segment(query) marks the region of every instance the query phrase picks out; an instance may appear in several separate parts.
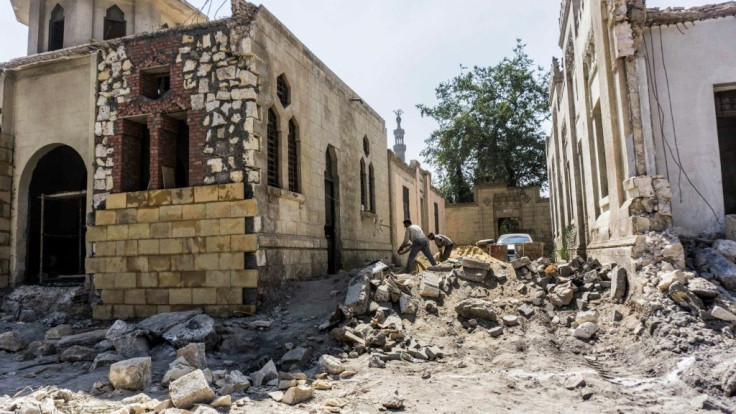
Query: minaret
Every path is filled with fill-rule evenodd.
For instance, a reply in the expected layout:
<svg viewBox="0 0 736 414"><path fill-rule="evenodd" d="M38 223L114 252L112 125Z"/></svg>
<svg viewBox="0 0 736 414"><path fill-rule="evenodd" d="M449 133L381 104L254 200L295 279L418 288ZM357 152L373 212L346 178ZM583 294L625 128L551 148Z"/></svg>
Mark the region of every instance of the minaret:
<svg viewBox="0 0 736 414"><path fill-rule="evenodd" d="M403 161L405 162L405 157L406 147L404 143L404 135L405 131L401 127L401 114L404 112L400 109L394 111L397 117L396 119L397 127L394 131L395 140L395 144L393 148L394 153Z"/></svg>

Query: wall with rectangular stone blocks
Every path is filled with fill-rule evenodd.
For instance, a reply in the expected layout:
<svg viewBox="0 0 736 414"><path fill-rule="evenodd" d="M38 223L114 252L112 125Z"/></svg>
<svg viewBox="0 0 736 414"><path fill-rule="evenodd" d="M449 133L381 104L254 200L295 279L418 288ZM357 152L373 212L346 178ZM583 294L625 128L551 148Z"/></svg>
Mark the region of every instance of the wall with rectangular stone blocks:
<svg viewBox="0 0 736 414"><path fill-rule="evenodd" d="M253 219L257 214L257 202L244 197L244 183L112 194L107 196L106 209L98 209L95 214L95 225L88 228L87 239L93 246L94 256L86 259L86 271L94 274L94 288L101 290L102 303L94 306L94 318L99 319L118 319L141 318L158 313L198 308L213 316L228 316L238 313L255 314L258 273L254 259L257 248L257 234L252 233Z"/></svg>

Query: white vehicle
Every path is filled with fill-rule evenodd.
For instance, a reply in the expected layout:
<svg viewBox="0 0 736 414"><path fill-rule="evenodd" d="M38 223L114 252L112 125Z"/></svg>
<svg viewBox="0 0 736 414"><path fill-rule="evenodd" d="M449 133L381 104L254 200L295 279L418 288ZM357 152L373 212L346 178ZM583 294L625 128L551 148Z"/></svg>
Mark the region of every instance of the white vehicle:
<svg viewBox="0 0 736 414"><path fill-rule="evenodd" d="M506 234L502 236L498 239L497 244L502 245L507 245L508 255L509 259L513 259L516 258L515 253L515 245L519 244L528 243L533 241L529 234L515 233L510 234Z"/></svg>

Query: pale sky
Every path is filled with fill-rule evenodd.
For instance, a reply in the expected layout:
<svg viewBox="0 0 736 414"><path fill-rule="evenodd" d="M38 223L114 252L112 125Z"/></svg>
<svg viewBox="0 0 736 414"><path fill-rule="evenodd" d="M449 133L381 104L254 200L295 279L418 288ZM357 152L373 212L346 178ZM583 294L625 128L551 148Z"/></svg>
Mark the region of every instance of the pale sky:
<svg viewBox="0 0 736 414"><path fill-rule="evenodd" d="M420 116L415 104L434 104L434 87L460 73L460 66L491 66L512 52L517 37L527 44L527 52L537 63L547 69L551 63L551 57L561 55L557 43L560 0L372 0L364 2L341 0L262 0L263 4L365 101L385 119L388 132L388 147L392 146L395 121L392 111L399 108L404 111L402 125L406 131L407 159L418 159L425 140L437 125L433 120ZM27 28L16 21L9 0L0 0L0 62L26 54ZM690 7L705 4L713 0L648 0L647 7ZM217 17L229 15L229 0L212 0L211 18L218 6L225 3ZM194 6L201 7L208 0L189 0Z"/></svg>

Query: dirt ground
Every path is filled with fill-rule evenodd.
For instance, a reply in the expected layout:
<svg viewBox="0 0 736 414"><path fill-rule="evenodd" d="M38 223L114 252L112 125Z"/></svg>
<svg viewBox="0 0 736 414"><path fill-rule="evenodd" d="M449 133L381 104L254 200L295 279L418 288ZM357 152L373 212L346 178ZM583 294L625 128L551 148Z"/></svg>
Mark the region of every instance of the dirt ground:
<svg viewBox="0 0 736 414"><path fill-rule="evenodd" d="M504 328L504 334L497 338L490 337L484 321L469 333L454 311L454 304L464 297L483 297L511 313L516 301L525 299L516 289L521 282L512 278L505 284L492 289L464 281L441 303L437 315L427 313L421 305L417 317L404 318L404 328L414 340L440 347L445 357L433 362L388 361L385 369L368 367L368 353L350 359L347 353L351 348L340 344L318 328L344 299L350 275L343 273L325 279L287 283L277 296L271 298L254 317L218 320L218 330L226 338L219 351L207 353L210 369L238 369L245 373L253 372L269 359L276 361L286 352L288 343L309 348L312 362L304 372L310 377L316 374L316 358L325 353L341 356L347 368L358 372L353 378L334 380L333 390L315 391L314 398L296 406L289 406L267 397L270 389L254 388L234 395L230 413L308 413L325 412L325 404L342 405L342 413L367 413L385 411L380 402L387 396L395 393L404 399L404 412L426 413L567 412L583 413L598 412L610 413L697 412L714 409L730 413L736 406L735 402L699 384L715 358L728 366L736 360L732 339L725 339L680 355L669 352L656 352L651 340L630 333L626 327L628 318L619 324L602 323L597 340L586 342L573 337L569 328L553 326L549 316L539 308L529 319L520 317L521 325ZM22 353L0 352L0 395L14 396L28 394L46 385L67 389L76 393L72 402L56 408L69 413L110 413L122 405L120 401L137 393L117 390L93 396L93 383L106 380L109 367L105 366L89 372L90 362L56 363L56 355L24 362ZM162 400L167 398L167 390L158 383L174 356L174 350L165 344L152 349L154 385L144 394ZM20 324L5 317L0 325L0 331L15 329L30 337L42 336L47 328L39 322ZM598 308L601 322L616 308L626 316L632 311L624 306L610 304ZM583 376L585 387L569 390L564 385L576 376ZM90 324L82 322L85 330L106 328L110 323ZM254 321L271 321L270 328L252 328Z"/></svg>

